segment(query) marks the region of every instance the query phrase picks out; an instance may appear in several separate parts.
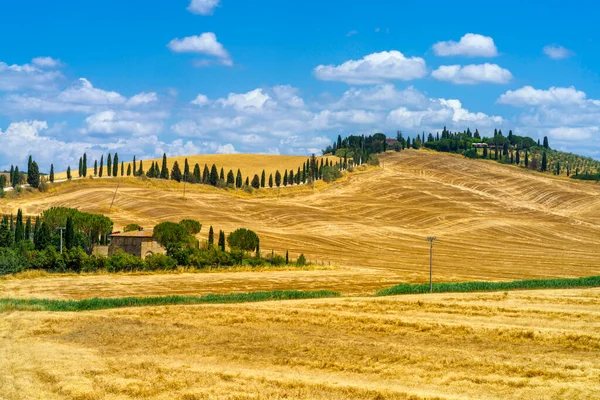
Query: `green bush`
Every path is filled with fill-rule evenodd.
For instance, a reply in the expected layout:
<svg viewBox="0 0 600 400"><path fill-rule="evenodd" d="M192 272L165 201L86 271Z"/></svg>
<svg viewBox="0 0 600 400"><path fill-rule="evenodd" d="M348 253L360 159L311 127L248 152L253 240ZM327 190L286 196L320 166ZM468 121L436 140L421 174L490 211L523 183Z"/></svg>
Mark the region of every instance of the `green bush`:
<svg viewBox="0 0 600 400"><path fill-rule="evenodd" d="M144 269L144 261L140 258L130 254L121 251L114 254L107 259L106 270L109 272L123 272L140 271Z"/></svg>
<svg viewBox="0 0 600 400"><path fill-rule="evenodd" d="M264 266L268 263L263 259L258 257L252 257L247 260L248 265L252 266L253 267Z"/></svg>
<svg viewBox="0 0 600 400"><path fill-rule="evenodd" d="M342 175L338 167L336 166L327 166L322 168L322 176L324 181L328 183L334 182L335 180L339 179Z"/></svg>
<svg viewBox="0 0 600 400"><path fill-rule="evenodd" d="M0 275L13 274L25 270L27 267L27 261L23 257L19 255L13 250L9 248L0 248Z"/></svg>
<svg viewBox="0 0 600 400"><path fill-rule="evenodd" d="M279 255L275 255L271 258L269 258L270 263L274 266L280 266L285 265L285 258Z"/></svg>
<svg viewBox="0 0 600 400"><path fill-rule="evenodd" d="M81 268L81 272L85 272L90 273L95 272L102 271L107 269L107 258L103 256L91 256L84 260Z"/></svg>
<svg viewBox="0 0 600 400"><path fill-rule="evenodd" d="M371 155L368 161L368 164L371 165L376 166L380 165L379 158L375 155Z"/></svg>
<svg viewBox="0 0 600 400"><path fill-rule="evenodd" d="M298 258L296 264L298 266L305 266L307 263L306 259L304 255L305 254L301 254Z"/></svg>
<svg viewBox="0 0 600 400"><path fill-rule="evenodd" d="M168 271L176 269L177 265L176 260L166 255L160 254L154 254L146 257L145 262L146 266L146 270L151 271L159 271L161 270Z"/></svg>
<svg viewBox="0 0 600 400"><path fill-rule="evenodd" d="M66 267L67 270L76 272L80 272L88 257L88 255L81 248L75 247L69 250L64 252L63 256Z"/></svg>
<svg viewBox="0 0 600 400"><path fill-rule="evenodd" d="M473 148L469 149L464 152L464 156L468 158L474 159L478 158L478 156L477 149Z"/></svg>
<svg viewBox="0 0 600 400"><path fill-rule="evenodd" d="M193 251L189 258L190 262L189 264L198 268L202 268L213 265L220 266L225 266L234 265L235 263L232 257L228 253L224 252L217 248L213 246L207 250L197 250ZM239 263L241 265L241 259Z"/></svg>

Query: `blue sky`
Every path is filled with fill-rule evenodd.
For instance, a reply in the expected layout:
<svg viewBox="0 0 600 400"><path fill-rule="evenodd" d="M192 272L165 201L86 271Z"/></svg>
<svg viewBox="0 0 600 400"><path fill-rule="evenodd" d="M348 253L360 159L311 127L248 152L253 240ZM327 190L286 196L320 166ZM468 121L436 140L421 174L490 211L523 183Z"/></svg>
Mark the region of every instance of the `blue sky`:
<svg viewBox="0 0 600 400"><path fill-rule="evenodd" d="M75 164L83 150L94 156L116 150L122 158L204 153L233 152L308 154L322 148L339 134L384 132L393 136L398 129L410 135L441 130L445 124L452 129L478 128L483 134L499 128L534 137L549 136L552 147L600 158L600 79L599 34L595 28L598 7L588 1L507 1L492 5L477 1L448 2L350 1L343 2L258 0L253 2L232 0L120 1L86 2L72 0L55 2L33 0L26 2L4 2L0 7L0 118L0 170L14 163L23 164L31 153L45 169L53 161L59 170Z"/></svg>

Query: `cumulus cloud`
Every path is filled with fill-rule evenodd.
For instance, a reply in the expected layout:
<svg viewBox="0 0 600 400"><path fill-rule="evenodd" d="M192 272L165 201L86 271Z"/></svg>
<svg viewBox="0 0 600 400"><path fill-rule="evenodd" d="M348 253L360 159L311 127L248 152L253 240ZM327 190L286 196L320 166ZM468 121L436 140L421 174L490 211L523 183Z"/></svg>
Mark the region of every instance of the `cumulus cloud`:
<svg viewBox="0 0 600 400"><path fill-rule="evenodd" d="M94 87L90 81L84 78L80 78L76 83L60 93L57 97L58 100L62 102L69 103L99 105L124 104L126 101L125 97L118 93L113 91L107 91L100 89Z"/></svg>
<svg viewBox="0 0 600 400"><path fill-rule="evenodd" d="M427 73L426 63L421 57L406 57L399 51L393 50L370 54L359 60L351 60L337 66L331 65L319 65L314 70L314 74L318 79L328 81L339 81L351 84L377 84L392 80L400 80L404 81L416 79L424 77Z"/></svg>
<svg viewBox="0 0 600 400"><path fill-rule="evenodd" d="M479 57L494 57L498 55L498 52L495 44L493 38L478 34L468 33L462 37L459 42L451 41L442 41L435 44L433 46L434 53L438 56L456 56Z"/></svg>
<svg viewBox="0 0 600 400"><path fill-rule="evenodd" d="M510 90L500 96L497 102L501 104L505 104L519 107L530 106L559 105L580 104L586 101L586 93L577 90L573 87L552 87L547 90L536 89L531 86L525 86L514 91Z"/></svg>
<svg viewBox="0 0 600 400"><path fill-rule="evenodd" d="M133 107L150 103L158 101L157 93L153 92L149 93L143 92L133 96L128 100L127 99L126 105L130 107Z"/></svg>
<svg viewBox="0 0 600 400"><path fill-rule="evenodd" d="M191 12L195 14L206 15L213 15L215 8L219 6L220 0L191 0L191 1L187 9Z"/></svg>
<svg viewBox="0 0 600 400"><path fill-rule="evenodd" d="M158 134L162 129L163 125L160 121L150 120L144 114L128 112L119 112L112 110L108 110L91 115L85 119L86 126L82 131L88 134L92 133L113 134L126 132L136 135L145 135Z"/></svg>
<svg viewBox="0 0 600 400"><path fill-rule="evenodd" d="M62 64L59 59L55 59L51 57L37 57L32 59L32 64L40 68L57 68L61 66L62 66Z"/></svg>
<svg viewBox="0 0 600 400"><path fill-rule="evenodd" d="M9 65L0 61L0 91L13 91L28 90L45 91L55 89L58 82L65 78L60 71L41 69L35 66L29 64L19 65Z"/></svg>
<svg viewBox="0 0 600 400"><path fill-rule="evenodd" d="M543 48L543 51L549 58L557 60L571 57L574 53L570 50L562 46L553 44L554 45L548 45Z"/></svg>
<svg viewBox="0 0 600 400"><path fill-rule="evenodd" d="M578 141L584 140L588 140L597 135L599 131L599 127L595 126L590 127L562 127L552 128L548 130L548 136L553 139L569 141L571 140Z"/></svg>
<svg viewBox="0 0 600 400"><path fill-rule="evenodd" d="M238 110L244 110L248 111L257 110L261 110L271 98L268 94L264 93L262 89L255 89L255 90L242 94L230 93L227 98L219 99L216 102L220 104L224 107L232 107Z"/></svg>
<svg viewBox="0 0 600 400"><path fill-rule="evenodd" d="M196 98L192 101L190 103L195 105L202 106L207 104L210 102L207 96L202 94L198 94Z"/></svg>
<svg viewBox="0 0 600 400"><path fill-rule="evenodd" d="M432 72L432 76L438 80L450 82L456 84L496 83L501 84L507 83L512 79L512 75L510 71L495 64L486 63L484 64L474 64L463 66L457 65L441 66Z"/></svg>
<svg viewBox="0 0 600 400"><path fill-rule="evenodd" d="M222 44L217 40L216 35L212 32L205 32L198 36L193 36L185 37L182 39L177 38L172 40L167 46L174 52L179 53L186 53L199 54L216 57L218 63L229 66L234 65L229 54ZM197 60L195 64L198 66L205 66L215 62L215 60Z"/></svg>

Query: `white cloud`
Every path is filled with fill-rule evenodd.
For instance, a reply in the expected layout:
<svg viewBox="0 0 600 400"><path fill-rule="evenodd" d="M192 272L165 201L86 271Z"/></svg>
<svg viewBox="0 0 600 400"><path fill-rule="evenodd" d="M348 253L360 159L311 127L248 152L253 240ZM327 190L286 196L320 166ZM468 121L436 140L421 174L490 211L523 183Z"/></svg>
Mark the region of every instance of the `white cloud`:
<svg viewBox="0 0 600 400"><path fill-rule="evenodd" d="M201 36L193 36L185 37L182 39L177 38L172 40L167 46L174 52L179 53L185 53L200 54L217 57L219 63L229 66L234 65L229 54L221 43L218 42L216 35L212 32L201 33ZM196 66L205 66L215 61L207 60L196 60Z"/></svg>
<svg viewBox="0 0 600 400"><path fill-rule="evenodd" d="M242 94L230 93L226 99L218 99L216 102L221 104L224 107L232 107L238 110L245 110L249 111L256 110L261 110L271 98L268 94L264 93L262 89L255 89L255 90Z"/></svg>
<svg viewBox="0 0 600 400"><path fill-rule="evenodd" d="M157 93L153 92L149 93L143 92L133 96L128 100L127 99L126 105L130 107L133 107L150 103L158 101Z"/></svg>
<svg viewBox="0 0 600 400"><path fill-rule="evenodd" d="M598 136L599 129L596 125L591 127L564 127L552 128L548 130L548 135L550 138L562 141L577 141L588 140L594 137Z"/></svg>
<svg viewBox="0 0 600 400"><path fill-rule="evenodd" d="M226 145L222 145L218 146L217 151L216 149L216 154L234 154L238 153L232 144L224 144Z"/></svg>
<svg viewBox="0 0 600 400"><path fill-rule="evenodd" d="M534 89L532 86L525 86L514 91L510 90L500 96L497 102L501 104L505 104L519 107L530 106L559 105L580 104L586 101L586 93L577 90L573 87L566 88L562 87L552 87L547 90Z"/></svg>
<svg viewBox="0 0 600 400"><path fill-rule="evenodd" d="M480 57L494 57L498 55L498 52L495 44L493 38L478 34L468 33L461 38L459 42L451 41L442 41L435 44L433 46L434 53L438 56L457 56Z"/></svg>
<svg viewBox="0 0 600 400"><path fill-rule="evenodd" d="M219 6L220 0L191 0L191 1L187 9L191 12L195 14L206 15L212 15L216 7Z"/></svg>
<svg viewBox="0 0 600 400"><path fill-rule="evenodd" d="M337 66L329 65L319 65L314 70L314 74L319 80L334 81L340 81L352 84L376 84L391 80L410 80L424 77L427 73L425 61L421 58L417 57L406 58L400 51L393 50L370 54L359 60L351 60Z"/></svg>
<svg viewBox="0 0 600 400"><path fill-rule="evenodd" d="M353 30L349 31L346 35L346 37L348 37L358 34L358 31L356 30Z"/></svg>
<svg viewBox="0 0 600 400"><path fill-rule="evenodd" d="M151 120L147 120L143 114L128 112L117 112L113 110L108 110L91 115L85 119L86 128L82 129L84 133L92 133L113 134L126 132L136 135L144 135L159 134L163 127L162 122Z"/></svg>
<svg viewBox="0 0 600 400"><path fill-rule="evenodd" d="M564 59L570 57L575 54L571 51L572 50L567 49L562 46L552 44L554 45L548 45L543 48L543 51L549 58L558 60L559 59Z"/></svg>
<svg viewBox="0 0 600 400"><path fill-rule="evenodd" d="M495 64L486 63L484 64L474 64L463 66L458 65L442 66L432 72L432 76L438 80L450 82L456 84L496 83L501 84L507 83L512 79L512 75L510 71Z"/></svg>
<svg viewBox="0 0 600 400"><path fill-rule="evenodd" d="M273 91L278 101L283 102L291 107L303 107L304 103L303 99L298 96L298 89L294 88L289 85L282 85L273 87Z"/></svg>
<svg viewBox="0 0 600 400"><path fill-rule="evenodd" d="M32 64L40 68L57 68L61 66L62 66L62 64L59 59L54 59L51 57L37 57L32 59Z"/></svg>
<svg viewBox="0 0 600 400"><path fill-rule="evenodd" d="M51 71L43 70L29 64L19 65L9 65L0 61L0 91L12 91L29 90L46 91L56 88L56 83L64 78L61 72L57 71Z"/></svg>
<svg viewBox="0 0 600 400"><path fill-rule="evenodd" d="M207 96L202 94L198 94L196 98L192 101L190 103L195 105L202 106L207 104L210 102Z"/></svg>
<svg viewBox="0 0 600 400"><path fill-rule="evenodd" d="M62 102L80 104L101 105L124 104L126 101L125 97L114 91L107 91L93 87L91 82L84 78L80 78L76 83L62 92L57 96L57 100Z"/></svg>
<svg viewBox="0 0 600 400"><path fill-rule="evenodd" d="M346 108L355 109L359 108L380 110L384 109L388 109L400 106L405 106L413 108L421 108L426 106L428 101L427 97L422 93L411 86L403 90L399 90L392 84L386 84L364 88L351 88L344 93L339 101L333 104L333 108L340 109Z"/></svg>

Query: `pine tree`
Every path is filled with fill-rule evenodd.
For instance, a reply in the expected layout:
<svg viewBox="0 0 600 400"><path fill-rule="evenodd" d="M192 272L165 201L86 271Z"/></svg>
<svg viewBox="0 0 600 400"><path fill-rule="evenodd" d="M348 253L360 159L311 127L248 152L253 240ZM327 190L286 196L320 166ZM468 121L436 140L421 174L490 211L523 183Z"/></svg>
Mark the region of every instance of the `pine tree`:
<svg viewBox="0 0 600 400"><path fill-rule="evenodd" d="M202 183L205 184L209 184L210 176L210 172L206 163L203 170L202 179Z"/></svg>
<svg viewBox="0 0 600 400"><path fill-rule="evenodd" d="M166 153L163 153L162 167L160 175L161 180L162 179L169 179L169 172L167 164L167 160Z"/></svg>
<svg viewBox="0 0 600 400"><path fill-rule="evenodd" d="M185 158L184 165L184 170L183 177L184 181L189 182L190 182L191 178L189 165L188 160L189 159Z"/></svg>
<svg viewBox="0 0 600 400"><path fill-rule="evenodd" d="M266 183L266 176L264 168L261 175L260 184L260 186L264 188Z"/></svg>
<svg viewBox="0 0 600 400"><path fill-rule="evenodd" d="M111 155L112 154L108 153L107 162L107 176L111 176L112 172L112 162Z"/></svg>
<svg viewBox="0 0 600 400"><path fill-rule="evenodd" d="M232 170L229 170L228 174L227 175L227 185L230 186L230 185L233 186L235 185L235 179L234 174Z"/></svg>
<svg viewBox="0 0 600 400"><path fill-rule="evenodd" d="M71 180L72 176L71 175L71 170L70 166L68 166L67 171L67 179L70 180Z"/></svg>
<svg viewBox="0 0 600 400"><path fill-rule="evenodd" d="M27 218L25 226L24 236L25 240L31 240L32 228L31 217L27 217Z"/></svg>
<svg viewBox="0 0 600 400"><path fill-rule="evenodd" d="M84 153L83 158L83 163L82 168L83 176L86 177L87 175L87 169L88 171L87 162L87 155L88 154Z"/></svg>
<svg viewBox="0 0 600 400"><path fill-rule="evenodd" d="M338 135L337 142L337 149L341 149L342 147L342 142L341 135Z"/></svg>
<svg viewBox="0 0 600 400"><path fill-rule="evenodd" d="M97 160L95 160L94 163L94 176L97 176L98 172L98 167Z"/></svg>
<svg viewBox="0 0 600 400"><path fill-rule="evenodd" d="M277 169L275 176L275 185L279 188L281 184L281 175L279 171Z"/></svg>
<svg viewBox="0 0 600 400"><path fill-rule="evenodd" d="M251 186L255 189L259 189L260 187L260 179L258 175L256 174L255 174L251 183Z"/></svg>
<svg viewBox="0 0 600 400"><path fill-rule="evenodd" d="M243 180L242 175L240 170L238 168L237 172L236 179L235 185L236 183L236 188L241 188L242 186Z"/></svg>
<svg viewBox="0 0 600 400"><path fill-rule="evenodd" d="M23 220L22 211L20 208L17 213L16 221L15 225L14 242L16 244L17 244L24 240L25 237L24 232L24 227Z"/></svg>
<svg viewBox="0 0 600 400"><path fill-rule="evenodd" d="M66 221L65 240L65 248L69 250L74 247L74 229L73 220L71 216L68 216Z"/></svg>
<svg viewBox="0 0 600 400"><path fill-rule="evenodd" d="M117 177L118 175L118 170L119 164L118 157L118 153L115 153L113 160L113 168L112 175L113 177Z"/></svg>
<svg viewBox="0 0 600 400"><path fill-rule="evenodd" d="M274 175L270 174L268 183L270 188L274 187L273 186L273 176Z"/></svg>
<svg viewBox="0 0 600 400"><path fill-rule="evenodd" d="M177 182L181 182L182 178L181 171L180 169L177 161L176 160L173 164L171 172L171 179L176 181Z"/></svg>
<svg viewBox="0 0 600 400"><path fill-rule="evenodd" d="M37 162L33 161L31 165L30 169L28 172L28 180L31 187L35 188L39 188L40 181L40 177L39 168Z"/></svg>
<svg viewBox="0 0 600 400"><path fill-rule="evenodd" d="M214 244L214 233L213 228L214 227L210 226L208 237L208 243L209 247L212 247Z"/></svg>
<svg viewBox="0 0 600 400"><path fill-rule="evenodd" d="M103 175L103 154L101 157L98 173L99 171L99 175L97 175L101 178Z"/></svg>
<svg viewBox="0 0 600 400"><path fill-rule="evenodd" d="M132 164L128 164L127 171L127 176L131 176L132 170Z"/></svg>
<svg viewBox="0 0 600 400"><path fill-rule="evenodd" d="M541 170L542 172L546 172L547 170L547 158L545 150L543 153L541 166Z"/></svg>
<svg viewBox="0 0 600 400"><path fill-rule="evenodd" d="M225 236L224 231L220 230L219 234L218 245L219 249L224 252L225 250Z"/></svg>
<svg viewBox="0 0 600 400"><path fill-rule="evenodd" d="M193 182L196 183L200 183L202 178L201 179L201 174L199 165L200 164L196 163L194 168L193 175Z"/></svg>
<svg viewBox="0 0 600 400"><path fill-rule="evenodd" d="M210 173L209 181L210 185L215 186L217 185L218 179L218 172L217 168L215 164L213 164L211 168Z"/></svg>

